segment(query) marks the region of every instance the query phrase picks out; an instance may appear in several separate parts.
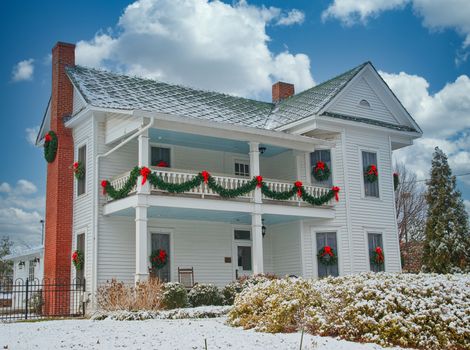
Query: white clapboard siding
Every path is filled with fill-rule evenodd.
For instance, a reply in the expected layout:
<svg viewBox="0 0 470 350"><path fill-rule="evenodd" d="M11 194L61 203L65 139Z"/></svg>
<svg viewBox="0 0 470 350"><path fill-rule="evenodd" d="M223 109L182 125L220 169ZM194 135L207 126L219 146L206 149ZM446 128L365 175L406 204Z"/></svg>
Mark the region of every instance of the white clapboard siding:
<svg viewBox="0 0 470 350"><path fill-rule="evenodd" d="M72 249L76 249L77 239L77 234L85 233L85 263L84 270L86 279L89 280L92 274L93 247L92 242L92 234L93 182L93 172L94 168L93 163L94 148L93 137L93 121L90 115L83 122L73 129L74 149L74 159L78 160L78 150L81 146L86 145L86 162L85 166L86 172L86 189L85 193L77 197L77 182L74 178L73 223L73 234ZM72 277L75 277L75 269L72 269ZM88 290L91 283L87 283Z"/></svg>
<svg viewBox="0 0 470 350"><path fill-rule="evenodd" d="M329 112L365 118L371 119L394 124L400 124L397 120L386 106L375 90L370 85L375 77L371 77L372 73L366 70L358 79L352 82L332 105L328 109ZM363 99L369 102L370 108L360 106L359 103Z"/></svg>
<svg viewBox="0 0 470 350"><path fill-rule="evenodd" d="M278 276L293 275L301 276L302 274L301 248L300 233L300 223L297 221L273 225L269 225L267 228L267 236L269 235L271 241L272 259L272 272Z"/></svg>
<svg viewBox="0 0 470 350"><path fill-rule="evenodd" d="M138 129L141 124L141 120L138 118L127 116L120 115L116 113L108 113L105 124L105 140L106 144L111 143L132 132Z"/></svg>
<svg viewBox="0 0 470 350"><path fill-rule="evenodd" d="M335 147L331 149L332 161L331 173L332 173L333 184L340 187L339 202L335 202L335 218L331 220L307 220L303 222L302 229L302 253L304 265L303 270L304 276L309 278L318 277L317 260L316 256L317 252L320 247L317 248L315 238L312 242L312 235L316 232L337 232L337 241L339 253L339 270L341 274L346 274L351 273L351 252L349 248L349 236L347 222L347 209L346 211L347 198L345 182L344 167L345 158L343 156L343 149L342 136L339 132L334 139Z"/></svg>

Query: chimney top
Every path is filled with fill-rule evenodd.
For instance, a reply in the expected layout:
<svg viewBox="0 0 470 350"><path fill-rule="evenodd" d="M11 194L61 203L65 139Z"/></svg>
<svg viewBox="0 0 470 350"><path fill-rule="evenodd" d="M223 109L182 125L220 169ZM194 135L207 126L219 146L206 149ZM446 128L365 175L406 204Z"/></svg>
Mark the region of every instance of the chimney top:
<svg viewBox="0 0 470 350"><path fill-rule="evenodd" d="M279 102L282 100L294 95L295 92L294 85L292 84L279 81L272 85L272 102L275 103Z"/></svg>

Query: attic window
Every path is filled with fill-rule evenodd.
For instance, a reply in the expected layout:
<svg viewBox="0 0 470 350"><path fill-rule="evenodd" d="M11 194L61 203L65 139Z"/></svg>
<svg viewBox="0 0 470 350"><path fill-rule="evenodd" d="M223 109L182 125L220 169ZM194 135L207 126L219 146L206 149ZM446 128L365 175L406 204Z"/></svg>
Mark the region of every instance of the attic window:
<svg viewBox="0 0 470 350"><path fill-rule="evenodd" d="M363 99L359 102L359 105L363 107L369 108L371 107L369 102L367 100Z"/></svg>

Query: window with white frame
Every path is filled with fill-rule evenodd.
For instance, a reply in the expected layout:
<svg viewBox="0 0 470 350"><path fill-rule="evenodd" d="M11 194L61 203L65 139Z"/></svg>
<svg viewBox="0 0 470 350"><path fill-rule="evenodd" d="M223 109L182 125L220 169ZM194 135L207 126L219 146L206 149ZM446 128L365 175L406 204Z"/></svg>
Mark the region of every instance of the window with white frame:
<svg viewBox="0 0 470 350"><path fill-rule="evenodd" d="M334 253L338 258L337 243L336 232L317 232L316 235L317 253L322 249L327 246L331 248ZM338 260L333 264L322 264L317 257L318 267L318 277L320 278L328 276L339 276L338 265Z"/></svg>
<svg viewBox="0 0 470 350"><path fill-rule="evenodd" d="M78 162L82 165L84 170L83 175L79 178L77 180L77 195L79 196L85 193L86 191L86 145L82 145L78 150Z"/></svg>
<svg viewBox="0 0 470 350"><path fill-rule="evenodd" d="M152 146L151 149L151 166L166 167L171 167L171 150L172 149L163 147L157 146Z"/></svg>
<svg viewBox="0 0 470 350"><path fill-rule="evenodd" d="M362 151L363 178L364 188L364 195L367 197L379 197L379 177L375 182L371 182L367 179L366 174L369 166L374 165L377 169L378 172L380 172L377 165L377 153L373 152L366 151Z"/></svg>
<svg viewBox="0 0 470 350"><path fill-rule="evenodd" d="M311 178L312 184L319 184L328 186L328 187L332 186L332 171L331 152L328 148L327 150L317 150L310 153L311 171ZM322 161L327 167L328 167L330 171L330 175L328 179L321 181L316 180L313 174L318 162Z"/></svg>
<svg viewBox="0 0 470 350"><path fill-rule="evenodd" d="M35 276L35 274L36 260L34 259L30 260L29 259L29 264L28 277L30 281L34 280Z"/></svg>
<svg viewBox="0 0 470 350"><path fill-rule="evenodd" d="M382 234L380 233L368 233L368 246L369 250L370 268L371 271L376 272L384 271L384 263L380 264L375 263L373 262L373 258L376 254L376 250L379 246L383 253L383 241Z"/></svg>
<svg viewBox="0 0 470 350"><path fill-rule="evenodd" d="M250 168L249 161L245 160L235 160L234 163L234 174L238 176L250 177Z"/></svg>

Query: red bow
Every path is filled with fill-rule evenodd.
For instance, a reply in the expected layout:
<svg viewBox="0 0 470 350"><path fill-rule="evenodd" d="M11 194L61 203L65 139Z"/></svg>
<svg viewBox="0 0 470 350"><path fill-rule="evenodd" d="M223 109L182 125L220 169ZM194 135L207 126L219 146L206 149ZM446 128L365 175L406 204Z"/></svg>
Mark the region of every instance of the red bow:
<svg viewBox="0 0 470 350"><path fill-rule="evenodd" d="M262 187L263 177L258 175L256 178L257 182L257 187L261 188Z"/></svg>
<svg viewBox="0 0 470 350"><path fill-rule="evenodd" d="M368 175L373 175L378 176L378 174L377 167L374 165L370 165L368 172Z"/></svg>
<svg viewBox="0 0 470 350"><path fill-rule="evenodd" d="M74 251L72 255L72 260L75 261L78 259L78 252L76 251Z"/></svg>
<svg viewBox="0 0 470 350"><path fill-rule="evenodd" d="M79 163L78 162L74 162L73 164L73 168L76 170L79 166Z"/></svg>
<svg viewBox="0 0 470 350"><path fill-rule="evenodd" d="M210 174L206 171L202 171L201 174L204 180L204 183L208 183L209 178Z"/></svg>
<svg viewBox="0 0 470 350"><path fill-rule="evenodd" d="M376 254L377 254L376 261L380 263L382 263L384 260L382 248L379 246L377 246L375 250Z"/></svg>
<svg viewBox="0 0 470 350"><path fill-rule="evenodd" d="M158 167L167 167L169 166L168 163L162 160L163 161L159 161L156 165Z"/></svg>
<svg viewBox="0 0 470 350"><path fill-rule="evenodd" d="M142 185L144 185L147 180L147 177L151 174L151 170L150 169L146 167L142 167L140 171L140 175L142 176Z"/></svg>
<svg viewBox="0 0 470 350"><path fill-rule="evenodd" d="M166 257L166 252L164 250L160 250L159 255L160 260L164 260Z"/></svg>
<svg viewBox="0 0 470 350"><path fill-rule="evenodd" d="M45 135L45 140L46 142L50 142L52 139L51 135L48 133Z"/></svg>
<svg viewBox="0 0 470 350"><path fill-rule="evenodd" d="M322 256L327 255L327 254L331 256L332 258L333 254L332 250L330 246L326 246L323 248L323 252Z"/></svg>
<svg viewBox="0 0 470 350"><path fill-rule="evenodd" d="M103 195L107 194L106 193L106 187L108 186L109 182L107 180L103 180L101 183L101 185L103 189Z"/></svg>
<svg viewBox="0 0 470 350"><path fill-rule="evenodd" d="M380 246L377 246L375 250L377 254L382 254L382 250Z"/></svg>
<svg viewBox="0 0 470 350"><path fill-rule="evenodd" d="M340 190L340 188L336 186L335 186L330 189L334 192L335 196L335 200L338 201L339 201L339 196L338 194Z"/></svg>
<svg viewBox="0 0 470 350"><path fill-rule="evenodd" d="M325 163L323 161L319 161L316 163L316 167L315 171L322 170L326 169L325 168Z"/></svg>
<svg viewBox="0 0 470 350"><path fill-rule="evenodd" d="M394 173L393 174L394 177L398 177L400 175L396 172Z"/></svg>
<svg viewBox="0 0 470 350"><path fill-rule="evenodd" d="M303 185L301 181L296 181L294 184L294 185L297 189L297 193L298 197L301 197L302 195L302 187Z"/></svg>

